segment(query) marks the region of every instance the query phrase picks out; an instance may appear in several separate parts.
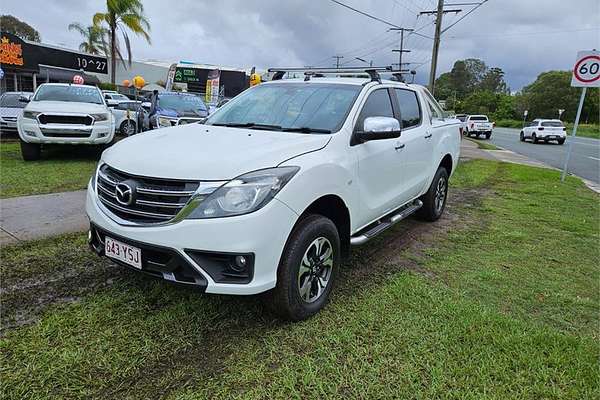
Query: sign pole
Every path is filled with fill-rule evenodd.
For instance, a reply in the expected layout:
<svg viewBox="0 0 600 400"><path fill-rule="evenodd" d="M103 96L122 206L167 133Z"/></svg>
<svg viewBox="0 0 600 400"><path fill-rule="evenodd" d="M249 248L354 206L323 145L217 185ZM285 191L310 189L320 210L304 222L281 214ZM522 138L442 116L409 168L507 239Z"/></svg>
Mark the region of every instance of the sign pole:
<svg viewBox="0 0 600 400"><path fill-rule="evenodd" d="M577 112L571 137L571 139L569 140L567 152L563 169L561 177L561 182L564 182L567 171L569 161L573 142L576 135L577 130L583 105L587 89L587 86L584 86L582 90Z"/></svg>

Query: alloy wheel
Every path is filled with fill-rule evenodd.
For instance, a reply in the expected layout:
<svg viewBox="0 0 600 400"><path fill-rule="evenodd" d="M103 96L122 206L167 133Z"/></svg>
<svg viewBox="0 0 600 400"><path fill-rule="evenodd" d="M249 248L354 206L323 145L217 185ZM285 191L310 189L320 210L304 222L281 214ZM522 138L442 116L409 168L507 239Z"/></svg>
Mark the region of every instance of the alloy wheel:
<svg viewBox="0 0 600 400"><path fill-rule="evenodd" d="M441 213L442 209L443 209L446 197L447 192L446 187L446 180L444 177L440 177L436 189L435 198L434 199L436 213Z"/></svg>
<svg viewBox="0 0 600 400"><path fill-rule="evenodd" d="M307 303L313 303L321 297L330 282L334 259L333 248L330 241L324 237L318 237L310 243L305 252L300 265L298 275L298 287L300 296L303 301Z"/></svg>

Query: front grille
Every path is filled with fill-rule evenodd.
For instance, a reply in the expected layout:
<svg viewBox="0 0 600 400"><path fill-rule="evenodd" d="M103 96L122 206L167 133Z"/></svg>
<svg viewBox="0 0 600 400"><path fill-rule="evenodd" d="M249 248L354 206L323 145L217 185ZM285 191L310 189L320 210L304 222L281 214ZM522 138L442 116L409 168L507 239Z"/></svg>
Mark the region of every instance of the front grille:
<svg viewBox="0 0 600 400"><path fill-rule="evenodd" d="M41 128L41 132L45 137L68 138L87 138L91 136L91 131L87 130L86 131L78 130L61 130Z"/></svg>
<svg viewBox="0 0 600 400"><path fill-rule="evenodd" d="M40 114L38 117L39 122L42 124L71 124L88 125L92 125L94 119L90 116L66 115Z"/></svg>
<svg viewBox="0 0 600 400"><path fill-rule="evenodd" d="M17 117L3 117L1 118L8 122L15 122L17 121Z"/></svg>
<svg viewBox="0 0 600 400"><path fill-rule="evenodd" d="M137 223L155 223L169 221L179 213L199 187L199 181L174 180L158 178L140 177L119 171L104 164L99 170L97 181L97 192L100 200L112 213L125 220ZM118 201L116 187L120 183L124 183L133 189L131 205L124 205Z"/></svg>

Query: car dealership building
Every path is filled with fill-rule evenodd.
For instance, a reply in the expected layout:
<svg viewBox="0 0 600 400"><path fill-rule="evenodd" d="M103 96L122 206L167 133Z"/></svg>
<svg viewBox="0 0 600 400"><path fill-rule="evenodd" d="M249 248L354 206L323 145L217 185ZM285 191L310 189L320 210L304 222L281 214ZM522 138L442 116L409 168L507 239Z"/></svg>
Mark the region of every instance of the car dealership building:
<svg viewBox="0 0 600 400"><path fill-rule="evenodd" d="M39 84L47 82L72 82L75 75L81 75L86 83L95 84L100 82L99 76L108 76L108 63L106 57L88 54L51 45L24 40L12 34L5 32L0 32L0 66L1 70L0 92L11 91L34 91Z"/></svg>

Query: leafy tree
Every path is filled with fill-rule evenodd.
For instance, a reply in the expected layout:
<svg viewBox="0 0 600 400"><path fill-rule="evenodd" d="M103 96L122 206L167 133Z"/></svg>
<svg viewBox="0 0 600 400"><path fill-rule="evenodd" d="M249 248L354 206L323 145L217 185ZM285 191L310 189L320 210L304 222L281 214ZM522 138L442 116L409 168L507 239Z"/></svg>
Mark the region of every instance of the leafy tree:
<svg viewBox="0 0 600 400"><path fill-rule="evenodd" d="M565 109L561 119L568 121L574 121L581 91L581 88L570 87L571 77L571 72L567 71L549 71L540 74L533 83L523 88L520 101L529 111L530 118L558 118L558 109ZM586 99L582 112L582 122L598 122L600 112L598 99L599 93L599 88L588 88Z"/></svg>
<svg viewBox="0 0 600 400"><path fill-rule="evenodd" d="M101 54L108 54L108 47L106 38L107 34L106 28L94 25L83 27L80 23L70 23L67 29L77 31L85 40L79 44L79 50L85 52L96 55Z"/></svg>
<svg viewBox="0 0 600 400"><path fill-rule="evenodd" d="M490 68L481 60L477 59L466 59L464 60L456 60L451 71L440 75L436 82L436 97L448 100L452 98L459 100L463 100L472 93L479 90L488 91L495 93L505 93L509 90L504 79L504 73L501 68L496 67Z"/></svg>
<svg viewBox="0 0 600 400"><path fill-rule="evenodd" d="M482 77L477 87L480 90L490 91L496 93L508 93L508 87L504 79L504 73L501 68L496 67L492 67L485 72Z"/></svg>
<svg viewBox="0 0 600 400"><path fill-rule="evenodd" d="M144 8L141 0L107 0L106 4L107 6L106 12L98 12L93 17L93 23L97 26L106 26L108 32L110 56L111 60L111 83L115 84L116 64L117 56L125 66L125 60L122 54L120 44L117 36L117 31L121 31L127 55L128 65L131 66L131 50L130 41L127 32L129 30L137 35L144 37L149 44L151 39L149 37L150 25L144 14Z"/></svg>
<svg viewBox="0 0 600 400"><path fill-rule="evenodd" d="M11 15L0 15L0 26L3 31L16 35L22 39L31 41L40 42L41 38L39 32L32 27L28 24L22 21Z"/></svg>

